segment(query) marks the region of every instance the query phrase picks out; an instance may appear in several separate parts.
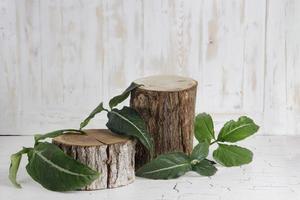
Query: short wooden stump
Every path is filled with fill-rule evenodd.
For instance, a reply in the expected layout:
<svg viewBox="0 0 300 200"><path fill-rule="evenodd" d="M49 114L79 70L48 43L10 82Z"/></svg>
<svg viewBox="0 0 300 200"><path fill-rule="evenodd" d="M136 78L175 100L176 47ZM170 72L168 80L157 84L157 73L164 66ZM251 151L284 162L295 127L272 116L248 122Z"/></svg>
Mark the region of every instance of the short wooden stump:
<svg viewBox="0 0 300 200"><path fill-rule="evenodd" d="M54 138L52 142L63 150L67 154L80 162L101 173L100 177L91 184L81 190L93 190L118 187L130 184L135 180L135 144L136 142L128 138L113 133L106 129L90 129L88 130L83 130L87 133L86 135L72 134L66 134Z"/></svg>

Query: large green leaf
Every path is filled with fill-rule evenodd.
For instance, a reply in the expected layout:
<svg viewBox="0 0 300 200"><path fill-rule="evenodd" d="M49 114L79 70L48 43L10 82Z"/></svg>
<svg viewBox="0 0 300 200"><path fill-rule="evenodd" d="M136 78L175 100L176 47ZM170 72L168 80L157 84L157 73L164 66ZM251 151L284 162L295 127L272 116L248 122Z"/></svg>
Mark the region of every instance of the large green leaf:
<svg viewBox="0 0 300 200"><path fill-rule="evenodd" d="M191 170L191 165L188 156L181 152L173 152L175 153L170 153L161 155L149 162L139 169L137 170L136 175L142 177L153 179L167 179L176 178L182 175Z"/></svg>
<svg viewBox="0 0 300 200"><path fill-rule="evenodd" d="M43 143L39 143L33 150L28 153L28 160L29 162L26 167L28 173L33 179L39 183L44 187L50 190L57 191L66 191L79 189L91 183L99 177L99 173L84 165L79 162L68 156L61 150L55 145L45 142Z"/></svg>
<svg viewBox="0 0 300 200"><path fill-rule="evenodd" d="M43 134L38 134L34 135L34 138L36 143L41 140L48 138L53 138L63 134L68 134L68 133L72 134L77 133L81 134L85 134L85 132L80 130L72 129L61 129L63 130L58 130L47 133L42 135Z"/></svg>
<svg viewBox="0 0 300 200"><path fill-rule="evenodd" d="M192 152L191 157L192 160L196 159L196 160L200 161L206 158L208 154L209 150L209 146L206 142L202 142L202 143L197 144L194 148Z"/></svg>
<svg viewBox="0 0 300 200"><path fill-rule="evenodd" d="M238 121L231 120L226 123L225 124L221 130L217 140L223 142L236 142L244 139L252 135L259 130L259 126L255 124L253 120L245 116L243 116L239 118Z"/></svg>
<svg viewBox="0 0 300 200"><path fill-rule="evenodd" d="M127 99L131 91L140 86L142 85L138 84L137 84L133 82L132 82L130 86L121 94L114 97L109 101L109 105L111 109L116 106L120 103L124 101L126 99Z"/></svg>
<svg viewBox="0 0 300 200"><path fill-rule="evenodd" d="M23 148L23 149L16 153L11 155L10 160L11 158L11 163L9 169L9 178L12 184L14 184L16 187L21 188L21 185L16 181L17 174L21 160L22 156L22 154L28 153L31 149L32 148Z"/></svg>
<svg viewBox="0 0 300 200"><path fill-rule="evenodd" d="M201 113L196 116L194 124L194 132L196 139L200 142L205 142L210 143L211 140L215 138L214 131L214 127L212 119L210 115L206 113Z"/></svg>
<svg viewBox="0 0 300 200"><path fill-rule="evenodd" d="M116 133L129 136L132 136L138 139L150 152L151 156L153 155L154 146L152 138L148 132L147 131L145 123L141 117L138 112L137 113L134 109L125 106L121 110L115 109L112 110L108 112L108 119L109 119L106 125L110 130Z"/></svg>
<svg viewBox="0 0 300 200"><path fill-rule="evenodd" d="M217 169L211 162L211 161L205 159L199 162L194 165L192 165L192 170L203 176L211 176L215 174L217 170Z"/></svg>
<svg viewBox="0 0 300 200"><path fill-rule="evenodd" d="M80 130L86 126L92 118L94 118L96 114L97 114L103 111L103 110L107 110L103 107L103 102L101 102L89 115L84 121L80 123Z"/></svg>
<svg viewBox="0 0 300 200"><path fill-rule="evenodd" d="M252 161L253 153L249 150L245 148L240 147L236 145L231 145L221 144L217 144L220 146L213 152L213 156L216 161L221 164L227 167L238 166L249 163Z"/></svg>

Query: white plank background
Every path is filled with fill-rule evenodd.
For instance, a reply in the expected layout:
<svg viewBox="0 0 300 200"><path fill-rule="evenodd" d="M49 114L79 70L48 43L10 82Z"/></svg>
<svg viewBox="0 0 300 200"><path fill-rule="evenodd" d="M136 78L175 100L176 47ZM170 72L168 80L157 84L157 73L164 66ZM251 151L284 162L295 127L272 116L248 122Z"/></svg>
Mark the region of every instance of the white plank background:
<svg viewBox="0 0 300 200"><path fill-rule="evenodd" d="M174 74L193 77L199 82L197 105L197 112L210 112L219 123L246 114L252 117L261 125L263 134L300 134L300 11L300 1L294 0L165 0L30 0L0 0L0 134L30 134L63 128L77 128L81 120L101 101L107 102L110 97L120 92L133 80L140 77L156 74ZM105 123L105 115L100 115L89 127L103 127Z"/></svg>

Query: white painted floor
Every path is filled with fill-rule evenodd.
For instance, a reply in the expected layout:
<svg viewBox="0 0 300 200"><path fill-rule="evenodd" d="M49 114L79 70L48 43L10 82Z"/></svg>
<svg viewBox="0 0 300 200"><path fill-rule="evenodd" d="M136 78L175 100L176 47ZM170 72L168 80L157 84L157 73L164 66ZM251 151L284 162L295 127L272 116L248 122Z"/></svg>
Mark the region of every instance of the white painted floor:
<svg viewBox="0 0 300 200"><path fill-rule="evenodd" d="M219 170L212 178L198 176L197 174L189 173L179 179L162 181L137 178L135 182L128 186L115 189L82 192L78 191L74 192L62 193L48 191L32 180L27 174L24 168L27 160L23 159L19 173L18 179L24 188L20 189L13 188L8 179L9 156L23 146L31 146L33 142L33 138L29 136L0 136L0 200L12 200L16 199L21 200L75 200L86 199L109 200L123 199L134 200L167 200L171 199L192 200L199 200L203 199L207 200L226 199L230 200L261 199L272 199L295 200L300 199L300 136L261 136L259 135L249 139L245 142L241 143L242 146L250 148L254 153L254 159L252 163L243 167L229 168L218 166Z"/></svg>

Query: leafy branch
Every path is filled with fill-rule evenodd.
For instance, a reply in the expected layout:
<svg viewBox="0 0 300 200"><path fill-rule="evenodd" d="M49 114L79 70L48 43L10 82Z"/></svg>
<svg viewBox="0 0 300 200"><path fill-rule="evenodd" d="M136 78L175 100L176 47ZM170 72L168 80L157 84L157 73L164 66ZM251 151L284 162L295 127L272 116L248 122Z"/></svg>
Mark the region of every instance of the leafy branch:
<svg viewBox="0 0 300 200"><path fill-rule="evenodd" d="M148 150L152 158L154 150L154 143L152 138L146 129L146 125L144 121L141 117L139 113L132 108L125 106L120 110L115 107L128 98L131 91L142 85L132 82L128 88L121 94L114 97L109 101L109 105L110 109L103 108L103 102L100 103L88 116L80 125L80 130L86 126L92 118L103 111L107 112L108 121L106 124L107 128L116 133L122 135L131 136L138 139Z"/></svg>
<svg viewBox="0 0 300 200"><path fill-rule="evenodd" d="M194 127L194 133L198 143L194 148L190 156L180 152L169 153L161 155L143 166L136 172L137 176L153 179L167 179L176 178L184 174L189 171L194 171L203 176L211 176L216 173L217 169L213 164L217 164L213 161L206 159L208 155L210 146L216 143L218 144L218 148L213 153L213 157L216 162L227 167L238 166L250 163L252 161L253 153L248 149L235 145L230 145L225 143L233 143L244 139L252 135L258 131L259 126L255 124L253 120L245 116L240 117L237 121L231 120L225 123L216 140L213 121L210 115L206 113L196 115Z"/></svg>
<svg viewBox="0 0 300 200"><path fill-rule="evenodd" d="M57 191L66 191L79 189L91 183L101 175L96 171L66 155L62 150L55 145L47 142L40 142L48 138L53 138L63 134L85 134L84 132L79 130L73 129L64 129L55 131L42 135L34 135L35 142L34 147L23 147L23 149L16 153L11 156L11 163L9 169L9 179L16 187L21 188L21 185L17 181L17 174L22 157L23 154L26 154L28 158L28 163L26 166L27 173L36 181L40 184L47 189Z"/></svg>
<svg viewBox="0 0 300 200"><path fill-rule="evenodd" d="M115 107L127 98L132 90L140 86L139 84L132 83L123 93L112 98L109 102L110 110L104 108L102 102L91 112L85 120L80 123L80 129L65 129L53 131L45 134L40 134L34 135L34 147L26 147L11 156L11 163L9 169L9 178L13 185L19 188L22 186L17 181L17 174L22 157L23 154L26 154L28 158L28 163L26 167L27 173L36 181L49 190L60 191L66 191L79 189L90 184L100 176L98 172L84 165L65 154L60 148L53 144L44 141L45 139L52 138L65 134L85 134L84 130L82 130L95 116L103 111L107 112L108 121L106 125L111 130L116 133L123 135L132 136L136 138L149 150L152 156L154 147L153 141L149 133L147 132L145 123L139 114L134 109L125 106L120 111Z"/></svg>
<svg viewBox="0 0 300 200"><path fill-rule="evenodd" d="M234 145L230 145L225 143L234 143L242 140L252 135L258 131L259 127L260 126L256 125L252 119L246 116L239 117L237 121L231 120L225 123L218 136L216 140L215 137L213 127L213 122L211 116L205 113L197 115L195 122L195 136L199 142L203 141L207 142L211 145L217 143L218 147L213 153L213 157L218 163L227 167L238 166L252 162L253 153L249 150L245 148Z"/></svg>
<svg viewBox="0 0 300 200"><path fill-rule="evenodd" d="M65 134L85 134L83 129L95 116L103 111L107 112L108 121L106 125L111 131L121 135L131 136L138 139L149 151L152 158L154 150L154 143L152 138L147 131L145 123L137 111L129 107L125 106L121 109L114 108L129 97L130 92L141 85L132 83L123 93L112 98L109 102L109 109L104 108L102 101L81 123L79 130L75 129L64 129L55 131L42 135L39 134L34 136L35 143L33 147L26 147L11 156L11 162L9 170L9 180L17 187L21 187L17 180L17 173L23 154L28 155L28 162L26 169L29 175L47 189L57 191L65 191L79 189L91 183L101 175L98 172L84 165L65 154L62 150L55 145L44 141L46 138L53 138ZM194 132L198 143L194 148L190 156L180 152L176 152L164 154L159 156L139 169L135 175L153 179L167 179L176 178L184 174L189 171L193 171L204 176L211 176L215 174L218 169L214 166L216 162L227 167L238 166L252 162L253 153L250 150L236 145L228 144L237 142L246 138L252 135L258 131L259 126L255 124L253 120L245 116L240 117L237 121L231 120L224 124L224 125L216 138L213 121L209 114L201 113L196 116L195 121ZM215 162L207 159L209 152L209 147L218 143L218 147L212 154Z"/></svg>

